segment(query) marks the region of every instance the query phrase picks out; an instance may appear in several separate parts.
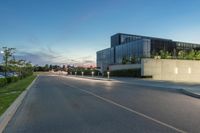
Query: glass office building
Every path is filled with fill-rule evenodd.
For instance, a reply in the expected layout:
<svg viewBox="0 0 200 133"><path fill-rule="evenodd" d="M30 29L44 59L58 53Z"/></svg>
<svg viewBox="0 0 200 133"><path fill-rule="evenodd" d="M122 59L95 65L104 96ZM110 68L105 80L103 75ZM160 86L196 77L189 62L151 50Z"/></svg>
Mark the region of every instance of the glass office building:
<svg viewBox="0 0 200 133"><path fill-rule="evenodd" d="M101 68L103 71L107 70L109 65L118 64L122 64L123 57L127 58L131 58L132 57L136 58L147 57L152 57L159 54L160 50L167 51L173 54L173 56L177 56L180 50L189 51L192 49L196 50L200 50L200 45L191 43L172 41L174 40L159 38L151 37L136 35L125 34L121 33L114 34L116 35L111 36L111 48L108 48L97 52L97 67Z"/></svg>
<svg viewBox="0 0 200 133"><path fill-rule="evenodd" d="M98 67L105 71L105 70L109 69L107 67L112 64L114 64L114 48L108 48L97 52L97 67Z"/></svg>
<svg viewBox="0 0 200 133"><path fill-rule="evenodd" d="M119 45L114 48L115 49L114 62L116 64L121 64L124 57L128 58L129 59L133 57L135 58L146 57L150 57L150 40L148 39L139 39L141 40L137 40L130 42L129 42L123 45Z"/></svg>

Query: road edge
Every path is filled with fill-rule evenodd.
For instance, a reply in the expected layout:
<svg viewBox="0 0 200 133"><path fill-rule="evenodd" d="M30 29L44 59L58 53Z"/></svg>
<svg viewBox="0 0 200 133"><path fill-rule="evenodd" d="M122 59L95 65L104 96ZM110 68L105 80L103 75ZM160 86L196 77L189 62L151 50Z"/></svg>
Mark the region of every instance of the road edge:
<svg viewBox="0 0 200 133"><path fill-rule="evenodd" d="M116 81L112 79L103 78L89 77L85 76L81 77L83 76L71 76L67 75L69 76L65 76L63 77L68 77L72 78L70 77L74 78L87 79L95 80L108 81Z"/></svg>
<svg viewBox="0 0 200 133"><path fill-rule="evenodd" d="M197 98L200 98L200 95L191 91L190 91L186 89L180 89L180 93L181 92L186 95Z"/></svg>
<svg viewBox="0 0 200 133"><path fill-rule="evenodd" d="M36 77L26 89L20 94L17 98L8 108L0 117L0 133L2 133L6 127L9 122L16 112L18 108L21 104L27 94L29 90L38 78L39 76L37 75Z"/></svg>

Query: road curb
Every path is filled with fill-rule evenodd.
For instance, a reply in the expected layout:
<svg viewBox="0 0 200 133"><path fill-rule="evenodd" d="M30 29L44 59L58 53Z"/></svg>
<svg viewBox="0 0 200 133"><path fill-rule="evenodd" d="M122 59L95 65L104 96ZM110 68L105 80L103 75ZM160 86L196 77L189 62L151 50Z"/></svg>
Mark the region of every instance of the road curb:
<svg viewBox="0 0 200 133"><path fill-rule="evenodd" d="M5 128L6 127L8 123L16 112L18 108L21 104L29 90L35 82L37 80L38 76L37 76L27 88L20 94L17 98L9 107L1 116L0 119L0 133L2 133Z"/></svg>
<svg viewBox="0 0 200 133"><path fill-rule="evenodd" d="M79 78L89 79L96 80L109 81L114 81L112 79L108 79L98 78L86 77L80 77L79 75L78 79Z"/></svg>
<svg viewBox="0 0 200 133"><path fill-rule="evenodd" d="M182 93L187 95L190 96L197 98L200 98L200 94L194 93L190 91L189 91L186 89L180 89L180 93L181 91Z"/></svg>
<svg viewBox="0 0 200 133"><path fill-rule="evenodd" d="M88 77L82 76L84 77L80 76L64 76L67 77L72 77L76 78L89 79L96 80L109 81L116 81L112 79L102 78Z"/></svg>

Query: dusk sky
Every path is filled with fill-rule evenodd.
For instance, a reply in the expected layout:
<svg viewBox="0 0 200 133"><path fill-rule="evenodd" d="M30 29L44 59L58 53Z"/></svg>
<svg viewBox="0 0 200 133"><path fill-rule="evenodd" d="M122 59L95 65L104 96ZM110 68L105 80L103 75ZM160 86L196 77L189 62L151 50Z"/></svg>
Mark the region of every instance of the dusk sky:
<svg viewBox="0 0 200 133"><path fill-rule="evenodd" d="M96 60L96 51L110 47L110 36L118 32L165 38L181 41L200 43L200 0L0 0L0 46L13 47L17 49L17 57L32 61L35 64L43 65L44 64L75 64L79 65L86 64L86 65L95 64Z"/></svg>

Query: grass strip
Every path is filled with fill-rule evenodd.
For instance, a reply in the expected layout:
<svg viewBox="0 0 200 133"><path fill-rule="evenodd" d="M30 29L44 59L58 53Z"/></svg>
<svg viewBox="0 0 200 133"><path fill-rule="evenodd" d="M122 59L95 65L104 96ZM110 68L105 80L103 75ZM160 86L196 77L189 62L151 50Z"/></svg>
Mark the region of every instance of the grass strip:
<svg viewBox="0 0 200 133"><path fill-rule="evenodd" d="M0 114L1 116L4 112L15 100L28 86L28 85L32 83L32 82L36 77L36 75L32 75L32 76L27 77L23 79L13 83L11 83L3 87L0 87Z"/></svg>

